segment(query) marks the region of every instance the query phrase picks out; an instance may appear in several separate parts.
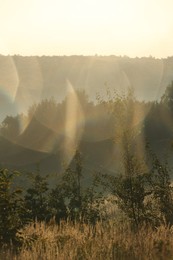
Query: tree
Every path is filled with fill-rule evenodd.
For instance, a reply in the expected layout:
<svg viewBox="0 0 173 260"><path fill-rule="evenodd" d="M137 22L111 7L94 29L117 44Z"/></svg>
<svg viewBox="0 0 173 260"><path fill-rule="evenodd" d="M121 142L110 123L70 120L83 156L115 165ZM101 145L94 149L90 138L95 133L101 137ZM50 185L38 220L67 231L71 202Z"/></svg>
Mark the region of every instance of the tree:
<svg viewBox="0 0 173 260"><path fill-rule="evenodd" d="M30 176L32 183L31 182L31 187L27 189L25 197L25 206L27 210L27 217L35 221L36 219L39 221L45 220L49 219L48 202L48 193L47 195L48 188L47 177L42 177L39 172L35 174L31 174Z"/></svg>
<svg viewBox="0 0 173 260"><path fill-rule="evenodd" d="M0 169L0 242L7 243L11 241L15 242L15 236L18 229L22 227L22 226L26 221L24 214L25 208L24 210L24 205L22 197L22 190L17 188L13 188L13 181L15 177L19 174L18 172L10 171L6 169Z"/></svg>
<svg viewBox="0 0 173 260"><path fill-rule="evenodd" d="M70 217L73 219L80 215L82 204L82 189L81 185L82 173L82 164L81 153L77 150L74 157L74 163L73 167L72 165L68 167L67 168L62 178L62 189L64 193L64 197L66 197L68 201L68 205L67 206L69 211Z"/></svg>
<svg viewBox="0 0 173 260"><path fill-rule="evenodd" d="M141 124L134 121L136 105L138 107L138 103L135 99L132 88L128 90L130 91L124 96L120 96L116 95L114 98L109 100L110 110L115 123L114 126L114 138L115 144L120 155L119 161L121 162L119 167L117 167L119 171L118 177L102 175L101 178L101 183L110 189L109 191L116 196L116 200L117 204L122 211L128 216L134 226L138 227L141 222L147 219L144 203L145 197L148 193L146 189L146 168L144 160L141 156L138 155L136 148L140 139L141 129Z"/></svg>
<svg viewBox="0 0 173 260"><path fill-rule="evenodd" d="M64 188L61 184L57 184L55 188L51 190L50 194L49 195L49 208L50 216L51 218L55 218L55 220L58 224L59 223L61 219L66 220L68 216L66 203L66 199L65 195Z"/></svg>
<svg viewBox="0 0 173 260"><path fill-rule="evenodd" d="M172 113L173 111L173 80L167 87L164 94L162 95L161 100L161 104L163 104L167 106L167 108L171 110Z"/></svg>
<svg viewBox="0 0 173 260"><path fill-rule="evenodd" d="M0 133L6 138L12 141L15 141L18 136L20 132L20 117L19 115L15 117L11 116L7 116L3 121L1 125Z"/></svg>
<svg viewBox="0 0 173 260"><path fill-rule="evenodd" d="M149 151L151 167L150 171L147 177L148 184L150 185L150 189L152 193L153 197L152 203L158 206L158 212L156 212L157 216L154 216L157 221L157 222L164 223L171 225L173 224L173 188L171 185L170 175L169 168L167 164L163 164L158 158L151 150L149 147Z"/></svg>
<svg viewBox="0 0 173 260"><path fill-rule="evenodd" d="M52 217L55 217L55 220L59 222L62 219L66 219L69 217L72 221L81 219L86 222L95 223L99 218L99 207L96 207L98 197L101 197L96 193L97 182L95 177L91 186L84 188L82 185L82 180L83 176L82 173L83 167L83 163L81 154L78 149L75 154L73 162L68 166L63 175L62 178L55 188L50 193L49 200L49 204Z"/></svg>

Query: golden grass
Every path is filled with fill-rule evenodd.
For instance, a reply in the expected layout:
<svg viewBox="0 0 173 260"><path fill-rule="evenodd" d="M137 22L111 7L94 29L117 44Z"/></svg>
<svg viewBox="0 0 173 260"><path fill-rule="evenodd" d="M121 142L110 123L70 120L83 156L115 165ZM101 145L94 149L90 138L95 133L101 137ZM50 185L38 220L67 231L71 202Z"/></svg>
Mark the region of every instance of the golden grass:
<svg viewBox="0 0 173 260"><path fill-rule="evenodd" d="M18 236L24 242L19 253L13 253L9 250L1 253L0 259L21 260L51 260L58 259L62 260L81 259L94 260L105 259L103 260L112 259L118 259L138 260L142 259L146 260L155 259L173 259L173 228L170 228L163 225L157 229L153 230L149 227L142 226L137 232L133 232L127 224L120 224L114 221L98 223L94 226L82 223L61 222L59 226L54 223L49 224L41 223L33 223L26 226L21 230L19 231Z"/></svg>

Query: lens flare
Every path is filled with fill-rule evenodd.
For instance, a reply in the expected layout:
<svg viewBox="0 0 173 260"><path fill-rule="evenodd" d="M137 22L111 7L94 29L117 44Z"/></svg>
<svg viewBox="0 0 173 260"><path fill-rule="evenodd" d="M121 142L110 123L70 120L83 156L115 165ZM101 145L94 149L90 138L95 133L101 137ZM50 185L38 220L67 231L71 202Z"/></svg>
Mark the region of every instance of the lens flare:
<svg viewBox="0 0 173 260"><path fill-rule="evenodd" d="M112 116L104 106L104 102L109 104L109 98L116 102L116 94L114 97L114 87L119 96L122 91L125 99L122 103L128 101L128 87L135 85L134 96L147 96L147 93L151 93L153 97L159 98L164 90L163 86L167 85L166 78L170 78L171 73L164 60L159 62L151 76L149 69L146 64L142 67L131 64L130 60L121 63L119 59L111 60L111 58L106 61L101 57L86 57L86 64L81 57L67 62L68 68L65 67L66 61L55 63L49 71L49 64L42 64L40 58L36 57L6 56L0 56L0 64L2 63L0 74L0 121L2 122L6 116L18 116L16 128L11 128L11 136L6 135L7 140L14 142L21 148L32 151L45 153L44 157L56 154L69 164L73 158L75 153L81 142L88 143L97 145L102 142L107 146L107 140L112 140L117 135L117 131L119 131L119 149L116 143L106 149L109 155L104 163L110 168L115 168L115 162L120 161L121 154L123 153L123 131L127 129L131 130L137 138L137 142L133 146L133 150L140 158L144 157L145 151L144 147L145 141L145 137L143 134L143 128L144 122L150 110L150 105L145 106L145 102L136 100L126 105L126 115L120 114L124 111L120 109L116 110L115 119L119 118L121 122L119 130L116 123L114 127L111 120ZM164 124L165 128L172 132L173 128L171 116L166 110L160 110L160 116ZM58 68L61 67L55 77L59 78L61 83L57 86L49 80ZM151 91L148 88L144 89L143 85L149 82L152 76L153 87ZM96 98L98 92L102 96L103 102L100 104ZM112 96L108 97L106 95L108 87L112 92ZM84 94L80 96L78 90L84 90ZM13 138L15 131L19 133L17 137ZM143 74L144 81L141 84L141 74ZM63 92L64 100L59 99ZM151 60L152 64L153 67L156 61ZM44 71L48 73L48 77L44 75ZM66 85L66 97L65 94L65 83ZM59 96L60 90L64 89ZM53 72L50 70L55 66ZM50 97L55 93L54 98ZM6 119L6 123L10 122ZM51 86L48 85L49 81ZM139 88L137 88L139 82Z"/></svg>
<svg viewBox="0 0 173 260"><path fill-rule="evenodd" d="M13 58L10 56L0 56L0 63L1 67L0 74L0 121L2 122L3 119L8 115L8 116L12 116L17 115L18 111L18 104L15 103L15 98L17 91L19 83L19 79L18 72L15 65Z"/></svg>
<svg viewBox="0 0 173 260"><path fill-rule="evenodd" d="M17 91L15 97L15 102L18 106L18 110L23 113L26 113L28 109L32 104L40 102L42 98L43 86L43 77L39 62L37 57L23 57L25 58L18 56L20 57L15 57L15 61L17 65L19 78L20 80Z"/></svg>
<svg viewBox="0 0 173 260"><path fill-rule="evenodd" d="M84 127L84 117L81 105L75 90L69 80L67 80L67 92L66 105L65 126L65 130L64 151L64 155L65 161L69 164L70 162L73 158L77 148L78 148L79 142L81 139Z"/></svg>
<svg viewBox="0 0 173 260"><path fill-rule="evenodd" d="M19 79L18 72L15 65L13 58L14 57L8 56L0 56L0 62L2 66L1 65L0 76L0 88L1 92L6 93L6 94L11 100L11 102L14 102L17 91L19 84Z"/></svg>

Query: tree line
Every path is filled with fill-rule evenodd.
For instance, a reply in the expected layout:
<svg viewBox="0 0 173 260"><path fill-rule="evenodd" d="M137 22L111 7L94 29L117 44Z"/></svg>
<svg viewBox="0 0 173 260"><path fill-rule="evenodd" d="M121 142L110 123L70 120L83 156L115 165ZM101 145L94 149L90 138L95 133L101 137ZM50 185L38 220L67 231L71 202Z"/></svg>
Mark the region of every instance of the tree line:
<svg viewBox="0 0 173 260"><path fill-rule="evenodd" d="M113 140L120 149L120 153L122 165L121 169L114 174L106 174L99 170L94 174L90 185L86 186L82 183L83 175L83 161L81 152L77 149L74 158L73 163L64 168L62 176L57 178L57 182L54 188L49 187L48 180L50 176L43 176L39 170L30 174L31 183L29 188L19 187L16 183L16 178L20 178L19 172L3 168L0 169L0 243L17 243L16 238L16 234L21 227L30 222L37 221L44 221L49 222L53 219L58 225L62 220L81 221L93 224L94 226L97 221L108 221L100 212L100 205L105 203L109 195L113 195L114 199L113 204L117 206L121 212L125 214L134 231L142 224L150 225L154 228L164 223L168 225L173 225L173 201L171 181L171 172L168 165L163 163L153 151L149 142L145 138L145 153L139 158L138 151L134 148L141 133L141 128L135 122L136 107L140 107L141 103L136 101L131 90L130 90L127 96L121 97L117 95L106 102L100 99L100 103L94 106L106 106L110 115L112 125L114 133ZM167 89L160 103L153 103L154 110L150 109L150 113L155 114L158 108L171 114L173 110L171 95L170 94L173 90L173 83ZM45 101L48 106L53 104L57 106L53 101ZM45 103L43 102L34 108L34 114L41 105ZM142 106L147 106L143 102ZM32 108L28 114L32 113Z"/></svg>
<svg viewBox="0 0 173 260"><path fill-rule="evenodd" d="M15 178L20 178L20 173L6 169L0 169L0 240L1 245L5 243L18 243L16 236L19 229L30 222L40 221L44 221L48 223L53 220L53 222L59 224L62 220L79 221L89 223L94 225L99 221L109 221L109 215L106 216L100 212L100 206L104 204L112 195L114 199L112 199L112 205L116 206L126 217L132 228L136 230L143 224L151 226L155 228L162 224L173 225L173 198L169 167L162 164L149 148L147 148L150 155L150 166L147 172L143 172L143 167L129 151L124 156L124 162L126 171L115 176L97 172L93 177L92 182L87 188L82 185L83 172L81 152L77 151L74 160L74 164L66 168L61 178L58 178L55 188L50 188L48 184L48 176L43 177L39 171L30 174L30 186L26 189L19 187L15 184ZM114 218L117 217L115 213Z"/></svg>

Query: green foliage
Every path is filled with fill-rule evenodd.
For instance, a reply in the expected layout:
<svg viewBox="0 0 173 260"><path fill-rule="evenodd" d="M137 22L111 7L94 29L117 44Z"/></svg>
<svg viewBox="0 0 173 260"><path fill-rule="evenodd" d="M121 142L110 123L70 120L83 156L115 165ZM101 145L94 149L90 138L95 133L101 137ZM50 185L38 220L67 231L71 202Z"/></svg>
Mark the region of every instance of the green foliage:
<svg viewBox="0 0 173 260"><path fill-rule="evenodd" d="M125 174L121 174L117 177L112 176L108 175L100 175L100 184L104 186L105 190L112 194L116 196L116 203L118 207L122 210L129 219L131 221L132 225L138 228L142 223L147 223L153 226L158 226L162 224L171 225L173 224L173 189L171 185L170 174L169 169L167 164L164 165L150 149L149 154L150 162L148 159L148 170L145 174L139 169L141 168L136 168L136 161L134 157L126 157L126 170Z"/></svg>
<svg viewBox="0 0 173 260"><path fill-rule="evenodd" d="M173 111L173 80L167 87L165 91L165 92L161 98L161 103L168 107L171 111L172 113Z"/></svg>
<svg viewBox="0 0 173 260"><path fill-rule="evenodd" d="M109 193L115 196L115 201L118 208L122 210L129 219L133 226L137 228L142 222L147 222L148 220L147 209L145 206L145 197L151 193L147 188L147 174L144 174L140 173L142 174L126 175L121 174L117 177L113 176L105 175L100 176L100 182Z"/></svg>
<svg viewBox="0 0 173 260"><path fill-rule="evenodd" d="M153 160L149 166L147 161L145 161L145 152L141 158L137 153L135 148L136 148L140 139L141 129L132 122L135 114L136 101L131 90L130 90L127 96L122 97L116 95L114 99L109 101L110 109L115 121L115 141L121 153L120 159L123 167L120 170L119 178L117 177L102 175L100 181L102 185L114 195L116 196L116 201L118 206L128 217L134 226L138 227L142 222L159 225L163 219L168 224L172 224L173 215L172 190L170 186L170 179L168 169L166 166L164 167L154 154L150 152L150 156ZM156 211L153 206L156 202L158 204L158 208ZM152 196L152 200L147 199ZM158 217L156 214L157 211Z"/></svg>
<svg viewBox="0 0 173 260"><path fill-rule="evenodd" d="M71 219L73 221L81 221L88 222L95 225L97 221L106 219L102 218L101 213L101 205L104 205L106 192L114 197L112 204L115 202L119 209L121 209L131 222L132 226L138 229L143 223L148 223L154 226L158 226L164 223L172 225L173 213L172 189L167 165L163 166L154 153L150 154L152 161L150 170L146 173L142 172L141 164L136 161L134 156L130 156L126 157L126 171L122 174L118 176L114 176L103 174L96 174L90 187L84 188L82 184L82 158L80 152L77 151L72 165L67 168L61 180L54 189L48 191L47 177L42 177L39 172L31 175L32 182L30 187L26 192L24 199L21 196L23 191L12 188L14 179L17 173L9 171L5 169L1 169L0 174L0 226L1 242L6 242L15 241L16 233L21 226L29 220L38 221L46 220L48 222L52 217L58 224L63 220ZM101 191L100 184L104 187L104 193Z"/></svg>
<svg viewBox="0 0 173 260"><path fill-rule="evenodd" d="M96 173L93 177L93 178L92 182L90 186L83 190L82 197L81 214L83 221L87 222L88 223L94 224L98 221L100 221L102 217L100 213L100 206L103 199L104 201L103 191L100 190L99 188L100 188L98 184L98 176Z"/></svg>
<svg viewBox="0 0 173 260"><path fill-rule="evenodd" d="M21 189L13 188L12 186L14 178L19 174L16 172L12 172L6 169L1 169L0 172L0 243L4 242L7 243L11 241L13 241L14 243L16 233L19 228L21 228L24 223L25 223L24 210L23 200L21 196L22 195L22 191Z"/></svg>
<svg viewBox="0 0 173 260"><path fill-rule="evenodd" d="M64 186L63 188L61 184L57 184L55 188L50 191L48 203L49 207L49 211L51 218L55 218L55 220L58 224L62 219L66 220L68 216L67 211L66 200Z"/></svg>
<svg viewBox="0 0 173 260"><path fill-rule="evenodd" d="M132 177L130 176L124 176L126 177L120 176L117 180L117 184L115 190L115 194L117 197L117 204L126 214L133 222L137 227L145 218L145 210L144 205L145 191L144 187L145 183L145 179L143 175L137 175Z"/></svg>
<svg viewBox="0 0 173 260"><path fill-rule="evenodd" d="M1 128L0 131L2 135L6 138L10 140L14 140L18 137L20 130L20 124L19 126L20 118L21 116L19 115L15 117L9 116L6 117L1 124Z"/></svg>
<svg viewBox="0 0 173 260"><path fill-rule="evenodd" d="M97 186L96 181L94 178L92 185L89 187L84 188L82 184L83 175L82 174L83 165L81 153L77 150L72 163L65 171L60 182L57 184L56 188L51 191L49 197L49 204L52 216L59 222L61 219L65 219L69 218L72 220L77 220L82 219L83 221L95 223L99 218L99 208L97 204L97 200L100 196L96 190Z"/></svg>
<svg viewBox="0 0 173 260"><path fill-rule="evenodd" d="M159 215L155 216L161 223L166 222L166 224L168 224L172 225L173 223L173 189L171 185L170 175L170 171L168 166L167 164L163 164L151 150L150 148L149 150L151 165L151 169L147 179L151 189L153 196L153 203L157 203L159 212Z"/></svg>
<svg viewBox="0 0 173 260"><path fill-rule="evenodd" d="M49 217L48 210L48 201L47 194L48 188L47 177L42 177L39 172L38 173L30 175L31 181L31 187L28 189L27 189L25 197L25 206L27 210L27 214L26 212L28 218L33 220L37 219L38 221L45 220Z"/></svg>
<svg viewBox="0 0 173 260"><path fill-rule="evenodd" d="M117 164L122 167L117 167L118 174L114 176L103 173L97 174L88 188L83 185L84 178L83 173L83 159L81 153L77 150L71 163L65 170L61 179L58 180L56 187L50 190L48 187L48 177L43 177L40 172L30 174L31 182L31 186L26 190L24 198L22 195L22 190L14 188L14 179L18 173L4 169L0 169L0 242L8 243L11 240L15 240L16 232L25 222L37 220L39 222L45 220L48 222L52 217L58 224L63 220L82 221L91 223L95 225L97 221L103 219L100 213L100 206L104 204L105 195L109 196L113 195L116 205L126 215L133 227L137 228L144 223L150 224L155 227L165 223L168 225L173 225L173 197L169 170L168 165L162 163L149 147L140 157L136 148L142 135L143 131L142 125L136 115L136 109L142 106L136 100L133 95L131 88L126 96L116 96L112 99L110 98L107 103L102 101L96 105L89 103L85 93L78 93L79 99L83 100L82 105L86 116L92 110L96 113L104 110L110 112L109 118L111 120L111 135L119 155ZM64 124L64 119L62 115L65 108L66 99L63 104L58 104L52 99L43 101L38 105L33 105L27 114L31 121L33 116L44 125L48 126L52 129L57 131L59 126ZM167 90L163 96L161 104L155 103L146 122L148 126L155 115L162 111L162 113L170 109L172 105L172 98L170 94L172 91L172 85ZM1 131L6 137L10 136L15 139L19 133L19 118L7 117L4 121L1 127ZM162 136L163 125L161 125L158 116L154 122L160 136ZM145 157L146 151L149 155L146 161ZM98 130L95 124L96 135ZM155 131L151 134L155 135Z"/></svg>

